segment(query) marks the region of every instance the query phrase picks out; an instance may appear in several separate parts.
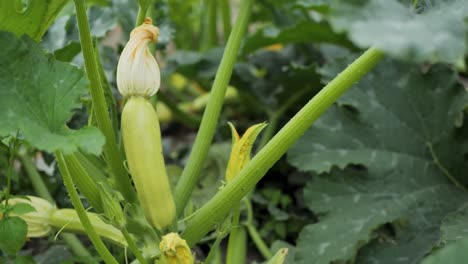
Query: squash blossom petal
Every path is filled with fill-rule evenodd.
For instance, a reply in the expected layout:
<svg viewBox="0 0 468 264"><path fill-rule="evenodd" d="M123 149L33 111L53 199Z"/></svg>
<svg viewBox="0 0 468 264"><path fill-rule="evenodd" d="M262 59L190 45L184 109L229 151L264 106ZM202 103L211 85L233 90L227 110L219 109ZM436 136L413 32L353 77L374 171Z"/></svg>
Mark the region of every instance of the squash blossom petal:
<svg viewBox="0 0 468 264"><path fill-rule="evenodd" d="M36 211L35 212L31 212L17 216L21 218L26 222L28 227L27 236L31 238L43 237L49 235L52 230L50 223L51 216L57 209L55 206L46 200L38 197L28 196L27 195L28 199L24 198L13 198L8 200L9 204L13 205L22 203L31 205ZM10 214L13 216L16 214Z"/></svg>
<svg viewBox="0 0 468 264"><path fill-rule="evenodd" d="M149 97L153 95L158 91L160 84L160 71L156 60L152 54L148 46L149 42L157 42L159 30L156 26L152 25L152 21L150 18L146 18L144 23L133 30L130 35L130 38L123 51L120 57L117 68L117 84L119 92L125 97L133 95L138 96Z"/></svg>
<svg viewBox="0 0 468 264"><path fill-rule="evenodd" d="M252 147L257 137L267 124L266 123L262 123L254 125L247 129L242 137L239 136L235 128L232 123L228 123L231 129L232 137L232 146L231 153L229 161L226 172L226 181L229 183L242 169L250 160L250 155Z"/></svg>
<svg viewBox="0 0 468 264"><path fill-rule="evenodd" d="M164 236L163 235L160 245L161 256L158 264L194 264L194 258L186 241L179 236L178 233L170 233Z"/></svg>

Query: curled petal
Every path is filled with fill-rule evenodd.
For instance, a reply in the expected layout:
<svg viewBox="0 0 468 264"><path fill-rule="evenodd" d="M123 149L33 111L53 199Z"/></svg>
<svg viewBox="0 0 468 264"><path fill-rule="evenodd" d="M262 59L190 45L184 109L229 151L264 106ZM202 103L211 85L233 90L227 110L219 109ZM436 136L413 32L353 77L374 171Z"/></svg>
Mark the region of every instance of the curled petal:
<svg viewBox="0 0 468 264"><path fill-rule="evenodd" d="M141 96L148 97L153 95L158 91L160 84L160 71L157 62L151 53L148 46L149 42L156 42L158 38L159 32L158 28L151 24L151 19L147 18L143 24L132 31L130 35L130 39L124 48L119 60L117 68L117 84L119 92L124 96Z"/></svg>

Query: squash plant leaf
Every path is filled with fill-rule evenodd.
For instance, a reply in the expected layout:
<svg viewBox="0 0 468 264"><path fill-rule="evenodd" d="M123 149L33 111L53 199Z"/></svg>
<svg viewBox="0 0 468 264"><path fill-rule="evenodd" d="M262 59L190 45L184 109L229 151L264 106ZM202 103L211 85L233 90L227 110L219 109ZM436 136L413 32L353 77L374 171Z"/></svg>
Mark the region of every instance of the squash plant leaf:
<svg viewBox="0 0 468 264"><path fill-rule="evenodd" d="M333 28L338 32L346 32L353 43L362 48L374 46L397 58L417 62L427 61L436 62L444 62L456 64L462 67L464 55L467 50L466 38L468 27L464 20L468 17L468 6L465 0L431 1L418 1L422 3L413 8L411 2L415 1L379 0L363 0L347 1L335 0L330 2L329 20Z"/></svg>
<svg viewBox="0 0 468 264"><path fill-rule="evenodd" d="M37 0L33 1L21 0L0 0L0 30L5 31L13 32L19 36L26 34L35 40L39 41L58 14L69 0Z"/></svg>
<svg viewBox="0 0 468 264"><path fill-rule="evenodd" d="M308 263L312 258L318 263L327 263L340 260L345 261L355 258L358 263L418 263L440 242L441 221L449 214L455 211L468 200L468 196L449 177L466 184L462 174L468 170L461 142L454 121L460 114L467 99L466 91L458 84L456 73L446 67L433 66L425 73L418 67L390 61L384 61L339 100L295 145L288 153L288 160L300 170L319 173L306 187L304 193L309 208L319 216L320 221L304 228L298 240L296 258L299 263ZM323 68L321 73L331 76L337 73ZM386 224L386 228L379 228Z"/></svg>
<svg viewBox="0 0 468 264"><path fill-rule="evenodd" d="M9 255L14 255L22 248L26 241L27 229L27 223L22 219L18 217L7 217L0 220L0 238L1 236L0 243L0 249ZM2 239L4 238L9 238L7 239Z"/></svg>
<svg viewBox="0 0 468 264"><path fill-rule="evenodd" d="M465 263L468 258L468 251L466 250L468 247L468 238L466 238L449 244L445 247L438 250L423 260L422 264L430 264L451 263Z"/></svg>
<svg viewBox="0 0 468 264"><path fill-rule="evenodd" d="M89 127L75 131L66 128L65 123L71 118L73 109L81 107L79 98L87 92L87 84L83 72L67 63L55 61L54 57L44 54L39 45L25 35L19 40L12 33L0 32L0 84L0 104L3 108L0 112L0 136L14 133L19 130L24 139L36 148L50 152L61 150L67 153L73 152L79 148L89 153L100 154L105 139L97 128Z"/></svg>
<svg viewBox="0 0 468 264"><path fill-rule="evenodd" d="M457 211L450 214L445 217L442 223L441 230L441 240L443 243L452 241L462 239L468 238L468 203L460 207Z"/></svg>

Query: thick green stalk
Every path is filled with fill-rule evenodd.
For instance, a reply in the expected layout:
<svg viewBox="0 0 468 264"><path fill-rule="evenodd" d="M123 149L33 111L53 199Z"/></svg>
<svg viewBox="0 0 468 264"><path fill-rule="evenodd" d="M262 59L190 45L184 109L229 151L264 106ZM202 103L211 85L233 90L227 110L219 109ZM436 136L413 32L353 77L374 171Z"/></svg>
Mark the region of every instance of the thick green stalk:
<svg viewBox="0 0 468 264"><path fill-rule="evenodd" d="M210 99L204 113L201 124L188 161L175 190L175 198L177 210L177 215L181 215L191 195L200 174L215 132L217 122L222 108L224 97L233 69L235 60L239 50L240 44L246 30L254 0L242 0L238 17L228 41L217 73L210 94Z"/></svg>
<svg viewBox="0 0 468 264"><path fill-rule="evenodd" d="M132 187L130 179L125 168L121 154L117 145L117 141L109 115L107 105L104 94L94 51L86 11L86 5L85 0L74 0L80 38L87 76L90 82L90 90L94 113L98 126L106 138L106 142L104 148L104 153L115 181L117 188L129 202L133 201L135 197L135 193Z"/></svg>
<svg viewBox="0 0 468 264"><path fill-rule="evenodd" d="M229 254L226 256L226 264L234 264L247 263L246 259L247 247L247 236L245 228L242 226L236 226L238 227L233 226L233 228L236 228L236 235L232 238L234 239L229 239L229 246L228 250L230 250L232 254L227 253Z"/></svg>
<svg viewBox="0 0 468 264"><path fill-rule="evenodd" d="M225 40L226 42L228 39L229 35L231 31L231 13L230 0L221 0L220 3L221 14L223 25L223 32Z"/></svg>
<svg viewBox="0 0 468 264"><path fill-rule="evenodd" d="M88 216L84 207L81 202L72 180L70 173L66 165L63 155L60 151L56 151L55 155L60 170L62 175L63 180L71 201L74 207L87 234L98 253L106 264L118 264L117 260L111 254L106 247L98 234L94 228Z"/></svg>
<svg viewBox="0 0 468 264"><path fill-rule="evenodd" d="M286 152L294 143L320 116L327 109L349 88L359 80L377 64L383 57L383 53L374 48L370 48L351 64L347 68L328 84L301 109L259 152L230 183L213 197L210 201L197 211L189 221L186 230L182 233L182 237L186 240L190 247L196 244L213 226L224 218L230 211L256 184L266 173Z"/></svg>
<svg viewBox="0 0 468 264"><path fill-rule="evenodd" d="M239 227L240 210L240 206L238 205L234 207L233 213L232 222L230 234L228 242L227 252L226 259L226 264L246 263L245 262L238 262L240 257L239 255L241 250L238 248L240 243L239 241L242 237L241 231L240 230L244 228L240 226ZM244 246L245 248L246 241L244 241ZM245 259L245 255L244 253L244 257Z"/></svg>
<svg viewBox="0 0 468 264"><path fill-rule="evenodd" d="M38 172L30 157L25 153L19 156L30 180L32 184L36 194L50 202L55 203L53 198L44 182L42 178ZM66 233L61 233L62 238L68 245L74 254L79 257L85 259L92 259L92 256L89 251L85 248L81 242L74 234Z"/></svg>

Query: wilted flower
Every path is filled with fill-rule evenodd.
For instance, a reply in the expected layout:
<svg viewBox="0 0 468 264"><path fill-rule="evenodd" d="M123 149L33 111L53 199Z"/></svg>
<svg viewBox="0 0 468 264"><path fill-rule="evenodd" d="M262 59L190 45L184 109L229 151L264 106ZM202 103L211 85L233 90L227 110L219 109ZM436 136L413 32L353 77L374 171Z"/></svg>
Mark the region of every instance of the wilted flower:
<svg viewBox="0 0 468 264"><path fill-rule="evenodd" d="M13 205L23 203L28 204L33 207L37 211L19 215L17 216L21 218L27 223L28 229L27 236L32 238L37 237L42 237L46 236L51 232L52 228L49 222L52 214L58 209L55 206L46 200L41 198L32 196L28 196L28 199L24 198L13 198L8 200L9 204Z"/></svg>
<svg viewBox="0 0 468 264"><path fill-rule="evenodd" d="M158 264L194 264L194 258L186 241L179 236L178 233L170 233L164 236L163 235L160 245L161 256Z"/></svg>
<svg viewBox="0 0 468 264"><path fill-rule="evenodd" d="M226 181L229 182L235 177L250 160L250 153L253 145L256 139L260 133L267 124L263 123L257 124L248 128L242 137L239 136L234 126L230 122L229 124L231 129L232 137L232 148L230 157L226 172Z"/></svg>
<svg viewBox="0 0 468 264"><path fill-rule="evenodd" d="M117 68L117 84L119 92L124 96L141 96L148 97L153 95L158 91L160 84L160 71L157 63L148 46L149 42L157 42L159 30L156 26L152 25L152 21L150 18L146 18L144 23L133 30L130 35L130 38L123 51L120 57Z"/></svg>

